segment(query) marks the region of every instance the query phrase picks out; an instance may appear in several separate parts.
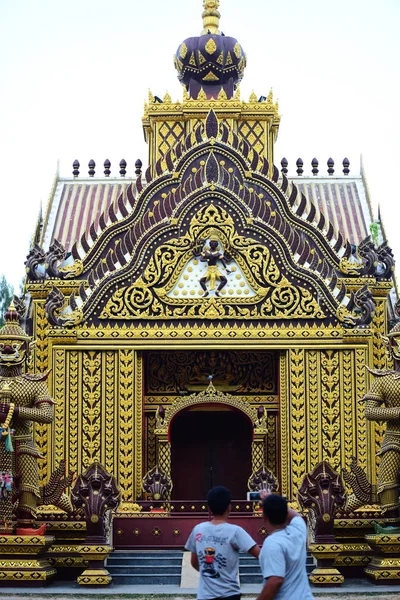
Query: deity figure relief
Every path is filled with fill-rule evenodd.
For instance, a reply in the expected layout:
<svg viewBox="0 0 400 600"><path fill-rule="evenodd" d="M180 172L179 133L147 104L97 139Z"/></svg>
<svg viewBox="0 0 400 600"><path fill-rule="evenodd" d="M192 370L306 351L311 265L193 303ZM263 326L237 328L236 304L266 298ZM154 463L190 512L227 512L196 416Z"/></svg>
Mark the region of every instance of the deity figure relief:
<svg viewBox="0 0 400 600"><path fill-rule="evenodd" d="M400 459L400 324L396 324L387 337L383 337L388 352L394 360L394 370L376 370L368 369L375 377L370 389L364 397L366 402L365 413L367 419L371 421L382 421L388 423L381 447L378 453L381 458L379 469L377 485L377 493L382 508L388 517L397 517L399 508L399 481Z"/></svg>
<svg viewBox="0 0 400 600"><path fill-rule="evenodd" d="M52 502L46 502L46 486L40 488L38 460L40 454L33 441L32 423L50 424L54 419L53 400L49 393L46 382L48 374L30 374L25 371L32 346L31 338L20 327L18 314L12 302L5 316L5 324L0 330L0 424L3 424L3 428L11 426L15 433L13 438L12 469L16 494L14 498L18 502L16 510L17 526L25 532L43 533L36 529L31 529L35 519L37 507L42 504L56 503L65 510L71 509L69 499L64 495L65 484L64 473L57 469L54 475L58 481L52 481Z"/></svg>
<svg viewBox="0 0 400 600"><path fill-rule="evenodd" d="M226 271L227 274L232 273L227 267L226 261L223 252L218 251L219 241L216 239L211 239L208 248L206 245L200 255L200 261L209 263L206 275L200 278L199 282L204 292L203 297L209 296L209 290L214 290L216 286L216 280L220 282L215 294L218 298L220 292L227 283L227 277L221 273L218 267L218 262L221 262ZM208 290L206 283L209 282L209 288Z"/></svg>

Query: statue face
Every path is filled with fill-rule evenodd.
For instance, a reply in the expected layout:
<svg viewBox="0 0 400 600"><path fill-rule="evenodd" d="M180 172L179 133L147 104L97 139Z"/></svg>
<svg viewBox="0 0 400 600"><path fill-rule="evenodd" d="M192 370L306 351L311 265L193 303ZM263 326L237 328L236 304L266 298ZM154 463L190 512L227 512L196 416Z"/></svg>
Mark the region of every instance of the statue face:
<svg viewBox="0 0 400 600"><path fill-rule="evenodd" d="M9 339L5 338L0 340L0 364L7 366L21 365L26 360L27 350L27 345L25 341L19 340L14 339L10 337Z"/></svg>
<svg viewBox="0 0 400 600"><path fill-rule="evenodd" d="M217 249L219 242L216 240L211 240L210 243L210 248L213 252L214 251Z"/></svg>

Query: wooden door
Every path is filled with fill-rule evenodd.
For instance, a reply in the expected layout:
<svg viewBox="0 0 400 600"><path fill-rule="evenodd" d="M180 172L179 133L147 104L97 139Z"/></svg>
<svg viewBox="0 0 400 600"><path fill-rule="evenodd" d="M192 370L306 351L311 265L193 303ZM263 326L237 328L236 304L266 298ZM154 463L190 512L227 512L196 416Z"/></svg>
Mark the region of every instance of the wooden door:
<svg viewBox="0 0 400 600"><path fill-rule="evenodd" d="M228 410L191 410L177 415L171 426L171 460L173 487L172 496L173 500L200 500L205 499L209 489L217 485L223 485L231 490L234 499L245 499L247 490L247 481L251 474L251 451L252 431L251 424L247 417L240 412Z"/></svg>

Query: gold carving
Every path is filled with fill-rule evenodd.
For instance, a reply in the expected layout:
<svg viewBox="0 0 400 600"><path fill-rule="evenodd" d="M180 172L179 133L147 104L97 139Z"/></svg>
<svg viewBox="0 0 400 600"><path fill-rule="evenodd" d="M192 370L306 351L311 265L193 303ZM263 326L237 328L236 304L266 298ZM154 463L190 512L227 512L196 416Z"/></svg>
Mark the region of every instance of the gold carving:
<svg viewBox="0 0 400 600"><path fill-rule="evenodd" d="M181 58L184 59L186 57L188 49L185 43L182 43L180 47L179 53Z"/></svg>
<svg viewBox="0 0 400 600"><path fill-rule="evenodd" d="M241 48L238 42L236 42L235 47L234 45L233 51L235 55L238 59L241 57L242 51L241 53Z"/></svg>
<svg viewBox="0 0 400 600"><path fill-rule="evenodd" d="M209 39L204 46L207 53L211 55L214 54L217 49L217 46L213 38L209 38Z"/></svg>
<svg viewBox="0 0 400 600"><path fill-rule="evenodd" d="M238 393L274 393L276 389L276 371L275 353L266 351L259 352L255 351L221 351L217 350L205 351L150 351L147 355L146 394L173 393L178 394L179 390L189 390L194 391L194 386L204 386L211 371L213 374L213 382L220 390Z"/></svg>
<svg viewBox="0 0 400 600"><path fill-rule="evenodd" d="M219 81L219 77L210 71L209 71L207 75L202 78L204 82L205 81Z"/></svg>
<svg viewBox="0 0 400 600"><path fill-rule="evenodd" d="M134 420L133 411L133 398L134 352L126 349L119 350L119 396L120 400L119 413L119 477L118 481L121 491L121 500L127 502L135 498L133 487L134 470L133 459L133 443L132 436Z"/></svg>
<svg viewBox="0 0 400 600"><path fill-rule="evenodd" d="M212 383L210 382L207 389L197 394L195 393L183 398L178 399L171 405L167 407L163 419L157 413L157 427L155 431L156 435L167 434L170 423L175 415L183 409L193 405L215 403L220 403L228 405L238 409L247 415L259 433L266 433L265 417L260 421L258 418L256 408L251 406L242 401L240 397L235 397L230 394L227 394L215 389Z"/></svg>
<svg viewBox="0 0 400 600"><path fill-rule="evenodd" d="M200 209L191 222L189 232L156 248L143 274L133 285L117 290L107 303L100 316L101 319L113 318L118 319L156 319L168 317L179 318L240 319L260 318L264 319L321 318L325 316L317 301L308 290L301 286L292 284L280 271L274 259L266 246L249 238L238 235L232 219L224 209L212 203ZM183 270L193 257L193 246L201 239L207 239L214 234L216 226L224 247L233 254L251 289L255 291L255 296L231 298L227 297L203 299L198 297L179 298L170 296Z"/></svg>

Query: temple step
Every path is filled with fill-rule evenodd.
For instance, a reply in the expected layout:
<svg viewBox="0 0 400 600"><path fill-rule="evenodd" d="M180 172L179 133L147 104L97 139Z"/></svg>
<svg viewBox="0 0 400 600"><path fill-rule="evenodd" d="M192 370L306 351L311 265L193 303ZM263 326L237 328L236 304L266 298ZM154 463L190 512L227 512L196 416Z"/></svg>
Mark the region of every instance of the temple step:
<svg viewBox="0 0 400 600"><path fill-rule="evenodd" d="M113 580L113 584L134 585L180 585L181 581L182 557L184 552L178 551L116 551L111 554L107 560L106 566Z"/></svg>
<svg viewBox="0 0 400 600"><path fill-rule="evenodd" d="M181 581L183 551L166 551L115 551L108 557L106 565L108 570L113 579L113 584L134 585L180 585ZM239 575L241 584L262 584L262 576L258 560L247 554L241 553L239 557ZM307 553L306 569L309 574L316 565L311 554Z"/></svg>
<svg viewBox="0 0 400 600"><path fill-rule="evenodd" d="M250 555L241 553L239 557L239 568L240 584L248 584L253 583L262 584L263 580L258 560ZM310 573L315 567L315 562L313 557L311 553L307 552L306 567L307 573Z"/></svg>

